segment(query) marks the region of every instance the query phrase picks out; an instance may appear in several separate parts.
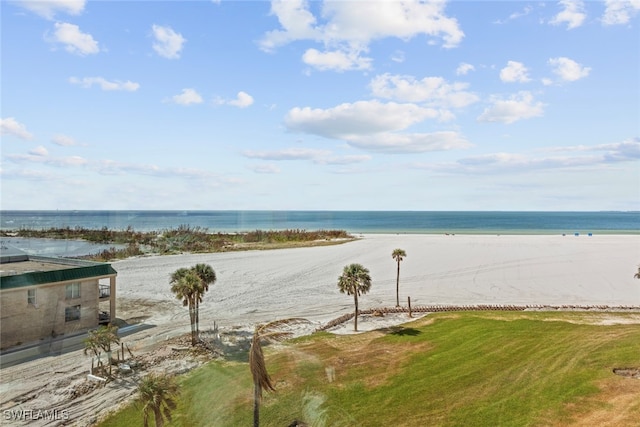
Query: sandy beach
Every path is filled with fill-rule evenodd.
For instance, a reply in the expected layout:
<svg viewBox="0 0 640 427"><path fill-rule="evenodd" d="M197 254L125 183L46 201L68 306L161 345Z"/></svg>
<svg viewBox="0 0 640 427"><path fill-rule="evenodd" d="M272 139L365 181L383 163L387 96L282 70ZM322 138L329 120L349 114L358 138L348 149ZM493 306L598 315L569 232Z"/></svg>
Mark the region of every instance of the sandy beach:
<svg viewBox="0 0 640 427"><path fill-rule="evenodd" d="M633 278L640 263L640 235L606 235L580 236L566 235L360 235L358 240L335 246L257 251L141 257L111 263L117 271L117 318L144 327L122 339L137 355L150 353L171 338L189 331L188 311L170 292L169 276L176 269L202 263L211 264L217 275L217 281L206 295L200 309L201 331L211 330L216 323L222 334L240 332L247 337L256 323L291 317L308 318L309 323L295 329L298 334L310 333L327 322L353 311L353 298L338 292L337 280L344 266L351 263L360 263L369 269L372 280L371 292L360 298L360 309L395 306L396 264L391 255L394 248L403 248L407 254L400 271L400 300L404 306L409 295L413 305L521 305L640 306L640 281ZM46 357L2 369L2 384L0 388L0 410L21 407L64 410L70 415L66 425L89 425L99 417L135 396L136 380L143 372L77 393L86 386L90 360L78 350L59 355ZM406 313L381 317L363 316L359 323L360 332L408 322ZM182 373L198 364L180 359L156 359L153 365L156 369ZM599 322L640 322L640 309L631 316L617 317L615 312L599 318ZM330 330L334 333L352 333L352 321ZM28 425L55 425L31 420Z"/></svg>
<svg viewBox="0 0 640 427"><path fill-rule="evenodd" d="M563 236L559 235L408 235L363 235L356 241L336 246L258 251L152 257L120 261L113 264L118 273L119 318L150 316L143 321L154 324L188 321L186 311L170 292L169 275L178 268L206 262L213 267L218 279L201 304L201 318L205 325L214 321L223 326L252 324L287 317L303 317L315 322L325 322L353 310L353 299L337 291L337 279L345 265L356 262L368 267L372 280L371 292L361 298L361 309L395 305L396 265L390 254L396 248L403 248L408 255L401 264L400 281L400 301L404 305L410 295L412 305L504 305L640 305L640 282L632 278L640 261L640 235ZM142 314L136 312L136 301L154 303Z"/></svg>

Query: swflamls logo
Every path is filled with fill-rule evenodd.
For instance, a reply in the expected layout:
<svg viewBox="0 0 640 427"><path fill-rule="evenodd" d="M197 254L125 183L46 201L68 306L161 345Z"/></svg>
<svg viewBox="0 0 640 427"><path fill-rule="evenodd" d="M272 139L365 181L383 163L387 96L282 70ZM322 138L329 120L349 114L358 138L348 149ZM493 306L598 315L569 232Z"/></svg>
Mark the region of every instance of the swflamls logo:
<svg viewBox="0 0 640 427"><path fill-rule="evenodd" d="M37 410L18 408L14 409L6 410L3 411L3 419L6 421L27 421L38 420L53 421L68 420L69 418L68 410L60 410L56 409L48 410Z"/></svg>

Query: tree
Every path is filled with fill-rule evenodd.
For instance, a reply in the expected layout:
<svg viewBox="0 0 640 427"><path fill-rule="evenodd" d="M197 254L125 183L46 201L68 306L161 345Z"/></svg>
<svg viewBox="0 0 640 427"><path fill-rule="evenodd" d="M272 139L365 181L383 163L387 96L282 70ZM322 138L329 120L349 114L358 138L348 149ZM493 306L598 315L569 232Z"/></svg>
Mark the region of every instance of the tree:
<svg viewBox="0 0 640 427"><path fill-rule="evenodd" d="M171 277L171 290L176 296L176 298L182 300L183 306L188 307L190 320L191 330L192 346L195 346L198 341L198 334L195 326L196 324L196 296L202 294L201 282L196 273L193 269L180 268L173 273Z"/></svg>
<svg viewBox="0 0 640 427"><path fill-rule="evenodd" d="M284 330L281 328L297 323L306 322L306 319L296 318L290 318L270 322L265 324L260 324L256 326L253 335L249 355L249 365L253 380L254 388L253 423L254 427L259 427L259 408L263 390L272 391L276 390L268 373L261 345L261 341L265 341L278 342L291 336L292 332Z"/></svg>
<svg viewBox="0 0 640 427"><path fill-rule="evenodd" d="M98 367L103 366L101 355L103 352L107 353L107 361L110 365L111 344L119 344L120 340L117 334L118 327L114 325L108 325L106 326L102 325L96 329L88 331L88 336L84 341L85 346L84 350L84 354L91 353L93 357L98 357Z"/></svg>
<svg viewBox="0 0 640 427"><path fill-rule="evenodd" d="M153 414L156 427L163 427L165 419L171 422L171 413L177 406L175 401L178 391L178 387L173 378L165 374L149 374L141 380L138 386L139 402L143 405L142 409L143 415L143 423L144 427L149 427L150 414Z"/></svg>
<svg viewBox="0 0 640 427"><path fill-rule="evenodd" d="M399 298L399 281L400 267L400 263L403 259L403 258L407 256L405 251L402 249L397 248L399 249L394 249L392 253L392 258L396 260L397 264L397 268L396 291L396 307L400 307Z"/></svg>
<svg viewBox="0 0 640 427"><path fill-rule="evenodd" d="M215 283L217 279L215 272L210 265L201 263L189 268L181 268L175 271L171 276L172 291L178 299L183 300L183 305L189 307L192 336L192 345L195 345L199 339L199 306L203 299L204 293L209 290L209 286Z"/></svg>
<svg viewBox="0 0 640 427"><path fill-rule="evenodd" d="M213 269L210 265L200 263L195 265L192 269L196 274L200 280L201 284L195 296L195 320L196 332L199 336L199 306L202 301L204 293L209 291L209 286L214 284L217 280L215 271Z"/></svg>
<svg viewBox="0 0 640 427"><path fill-rule="evenodd" d="M358 309L358 296L366 293L370 290L371 284L371 278L369 274L369 270L364 267L360 264L355 263L344 267L342 275L338 279L338 287L341 293L345 293L348 295L353 295L355 307L354 331L357 331Z"/></svg>

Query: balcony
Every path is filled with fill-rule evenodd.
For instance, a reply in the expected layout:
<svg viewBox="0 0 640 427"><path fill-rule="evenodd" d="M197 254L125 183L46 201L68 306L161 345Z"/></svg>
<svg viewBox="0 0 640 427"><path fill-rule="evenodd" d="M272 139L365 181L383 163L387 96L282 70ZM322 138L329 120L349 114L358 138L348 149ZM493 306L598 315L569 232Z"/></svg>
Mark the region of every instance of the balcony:
<svg viewBox="0 0 640 427"><path fill-rule="evenodd" d="M103 284L99 285L99 298L100 300L105 299L109 299L110 297L110 285L101 285Z"/></svg>

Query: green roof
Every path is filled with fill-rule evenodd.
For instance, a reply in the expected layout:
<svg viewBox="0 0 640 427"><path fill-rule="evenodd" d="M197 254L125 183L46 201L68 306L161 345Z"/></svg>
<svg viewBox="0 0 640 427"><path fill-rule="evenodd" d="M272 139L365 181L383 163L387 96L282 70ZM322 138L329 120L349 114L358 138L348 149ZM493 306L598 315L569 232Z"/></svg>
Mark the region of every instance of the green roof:
<svg viewBox="0 0 640 427"><path fill-rule="evenodd" d="M46 271L38 271L0 277L0 290L4 290L50 283L70 281L74 281L89 278L116 275L117 273L110 264L96 263L92 263L92 265L87 265L71 268L63 268L58 270Z"/></svg>

